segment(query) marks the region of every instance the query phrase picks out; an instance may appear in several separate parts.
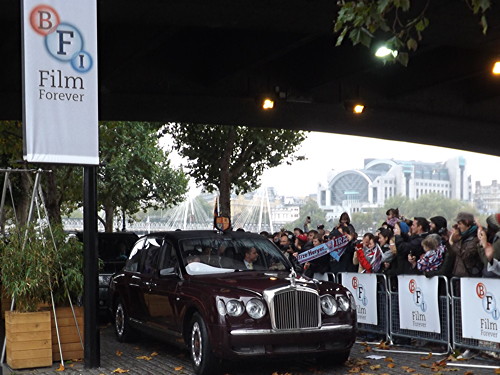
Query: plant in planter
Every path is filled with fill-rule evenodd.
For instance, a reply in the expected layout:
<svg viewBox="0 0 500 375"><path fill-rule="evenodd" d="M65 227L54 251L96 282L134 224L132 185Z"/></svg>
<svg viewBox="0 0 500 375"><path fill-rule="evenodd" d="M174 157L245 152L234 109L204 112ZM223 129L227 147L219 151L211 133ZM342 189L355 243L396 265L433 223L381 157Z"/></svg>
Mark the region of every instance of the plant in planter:
<svg viewBox="0 0 500 375"><path fill-rule="evenodd" d="M9 232L9 236L0 246L0 261L2 272L1 279L5 293L15 299L15 311L7 311L5 315L7 348L7 364L14 369L23 368L49 366L52 364L52 345L50 323L50 312L37 312L40 304L49 302L53 276L54 263L56 258L53 246L47 246L42 234L32 225L28 226L18 226Z"/></svg>
<svg viewBox="0 0 500 375"><path fill-rule="evenodd" d="M84 324L83 307L79 306L79 302L83 293L84 282L83 267L83 244L75 237L68 237L61 227L54 227L52 231L53 239L57 249L53 272L55 279L53 290L53 295L56 313L58 331L62 354L64 360L83 358L83 330ZM56 361L61 359L56 328L56 320L53 315L53 311L51 311L52 321L52 346L53 358Z"/></svg>

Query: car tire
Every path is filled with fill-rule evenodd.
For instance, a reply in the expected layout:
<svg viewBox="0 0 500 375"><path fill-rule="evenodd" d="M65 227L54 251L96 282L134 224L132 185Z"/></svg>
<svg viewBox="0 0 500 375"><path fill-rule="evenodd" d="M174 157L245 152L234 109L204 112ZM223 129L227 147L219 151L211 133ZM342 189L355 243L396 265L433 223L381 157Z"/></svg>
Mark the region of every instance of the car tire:
<svg viewBox="0 0 500 375"><path fill-rule="evenodd" d="M350 355L350 350L346 350L348 351L334 352L330 353L322 358L322 363L329 365L336 366L343 365L348 359Z"/></svg>
<svg viewBox="0 0 500 375"><path fill-rule="evenodd" d="M133 328L130 325L129 318L123 303L120 298L116 303L114 311L114 321L115 333L119 342L128 342L133 340L137 335Z"/></svg>
<svg viewBox="0 0 500 375"><path fill-rule="evenodd" d="M216 359L212 352L209 340L207 327L203 319L200 314L195 313L191 319L189 339L189 344L188 346L194 369L197 375L205 375L214 374Z"/></svg>

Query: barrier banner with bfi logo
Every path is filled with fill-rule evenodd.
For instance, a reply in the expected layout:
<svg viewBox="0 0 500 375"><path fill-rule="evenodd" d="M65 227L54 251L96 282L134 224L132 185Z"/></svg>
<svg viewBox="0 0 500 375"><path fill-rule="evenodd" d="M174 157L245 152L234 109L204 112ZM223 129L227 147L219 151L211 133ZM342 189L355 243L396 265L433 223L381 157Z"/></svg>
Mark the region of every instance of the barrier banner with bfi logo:
<svg viewBox="0 0 500 375"><path fill-rule="evenodd" d="M400 328L405 329L437 333L441 333L439 310L438 283L438 277L428 278L424 276L410 275L398 275L398 288Z"/></svg>
<svg viewBox="0 0 500 375"><path fill-rule="evenodd" d="M40 163L55 163L93 165L99 164L98 155L98 118L97 47L97 2L93 0L22 0L23 52L23 86L24 159L29 162Z"/></svg>
<svg viewBox="0 0 500 375"><path fill-rule="evenodd" d="M377 274L346 273L342 273L341 281L343 286L345 286L353 295L355 297L357 313L357 319L358 323L361 323L374 325L378 325L377 312L378 308L377 299Z"/></svg>
<svg viewBox="0 0 500 375"><path fill-rule="evenodd" d="M500 342L499 327L500 307L497 302L500 297L500 280L487 278L461 278L460 282L462 321L462 337L496 342Z"/></svg>

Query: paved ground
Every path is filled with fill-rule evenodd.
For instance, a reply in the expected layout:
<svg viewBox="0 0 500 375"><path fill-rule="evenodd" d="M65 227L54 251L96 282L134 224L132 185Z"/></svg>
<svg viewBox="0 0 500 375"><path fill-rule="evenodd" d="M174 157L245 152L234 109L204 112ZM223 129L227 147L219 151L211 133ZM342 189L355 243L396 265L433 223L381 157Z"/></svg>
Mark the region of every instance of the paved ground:
<svg viewBox="0 0 500 375"><path fill-rule="evenodd" d="M376 351L376 346L364 344L356 344L353 348L350 359L345 366L335 367L329 367L310 359L296 359L284 361L265 361L259 360L234 363L221 368L221 374L226 375L318 375L322 374L343 375L361 374L365 375L376 374L383 374L444 375L447 371L453 374L472 375L492 374L499 373L492 369L486 369L455 367L444 366L447 357L384 352ZM96 369L84 369L82 362L66 363L64 374L77 375L112 375L118 373L122 370L127 374L162 375L194 375L188 356L188 353L159 341L144 337L131 344L124 344L116 342L111 325L101 328L101 367ZM37 375L60 374L57 370L60 364L56 362L52 368L43 368L31 370L13 371L4 365L3 374L32 374ZM478 358L467 361L460 361L454 363L478 365L500 366L500 360ZM382 355L387 357L379 360L367 359L367 355ZM444 359L442 364L437 363Z"/></svg>

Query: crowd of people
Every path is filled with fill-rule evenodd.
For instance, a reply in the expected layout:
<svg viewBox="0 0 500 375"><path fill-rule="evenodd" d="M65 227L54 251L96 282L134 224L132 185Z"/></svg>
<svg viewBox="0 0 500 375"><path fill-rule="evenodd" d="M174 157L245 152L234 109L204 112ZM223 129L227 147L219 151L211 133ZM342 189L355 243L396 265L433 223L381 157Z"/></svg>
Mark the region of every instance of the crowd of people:
<svg viewBox="0 0 500 375"><path fill-rule="evenodd" d="M364 233L361 238L351 223L348 213L344 212L340 217L338 224L330 230L326 230L323 224L314 229L310 229L310 218L305 221L304 228L296 228L292 231L283 230L272 234L265 232L260 233L279 246L290 261L307 276L322 280L327 279L327 272L345 272L384 273L389 277L401 274L420 274L429 277L440 275L450 277L500 277L500 214L491 215L486 219L487 224L484 228L470 213L460 212L454 220L452 225L449 229L447 219L441 216L435 216L430 218L416 217L410 220L402 216L397 208L391 208L386 213L386 219L375 232ZM341 235L346 235L349 241L338 261L328 254L304 264L298 264L297 255Z"/></svg>

